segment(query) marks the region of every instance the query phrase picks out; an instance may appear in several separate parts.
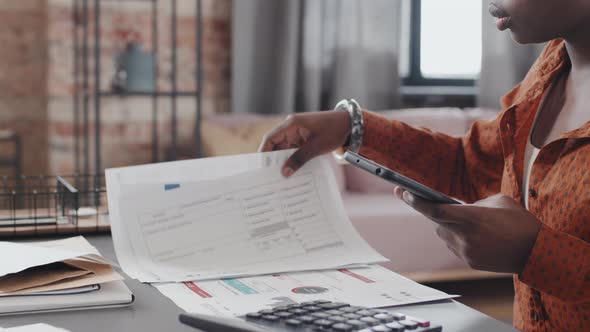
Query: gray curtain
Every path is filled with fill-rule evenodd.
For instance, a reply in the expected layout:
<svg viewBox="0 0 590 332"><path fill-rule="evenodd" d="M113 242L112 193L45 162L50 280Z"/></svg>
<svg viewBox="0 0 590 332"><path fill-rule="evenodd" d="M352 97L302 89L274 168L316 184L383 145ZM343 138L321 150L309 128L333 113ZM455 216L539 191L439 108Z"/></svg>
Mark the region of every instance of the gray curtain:
<svg viewBox="0 0 590 332"><path fill-rule="evenodd" d="M233 2L232 95L232 112L284 113L326 109L332 108L339 99L353 96L365 107L372 109L395 108L399 103L398 53L400 42L400 31L401 1L377 0L237 0Z"/></svg>
<svg viewBox="0 0 590 332"><path fill-rule="evenodd" d="M523 79L530 68L541 52L544 46L540 44L530 45L522 45L518 44L512 40L509 31L501 32L497 30L494 20L488 13L488 1L484 1L483 9L482 32L482 64L480 77L478 81L478 106L488 108L499 109L500 105L499 101L502 96Z"/></svg>

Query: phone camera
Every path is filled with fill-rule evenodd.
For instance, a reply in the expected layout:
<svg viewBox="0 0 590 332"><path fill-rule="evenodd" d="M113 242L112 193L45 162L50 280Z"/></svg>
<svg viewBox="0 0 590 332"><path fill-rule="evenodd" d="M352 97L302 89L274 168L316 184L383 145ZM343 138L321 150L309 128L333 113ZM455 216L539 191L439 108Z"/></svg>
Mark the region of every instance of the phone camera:
<svg viewBox="0 0 590 332"><path fill-rule="evenodd" d="M380 175L382 170L381 168L377 168L375 171L376 175Z"/></svg>

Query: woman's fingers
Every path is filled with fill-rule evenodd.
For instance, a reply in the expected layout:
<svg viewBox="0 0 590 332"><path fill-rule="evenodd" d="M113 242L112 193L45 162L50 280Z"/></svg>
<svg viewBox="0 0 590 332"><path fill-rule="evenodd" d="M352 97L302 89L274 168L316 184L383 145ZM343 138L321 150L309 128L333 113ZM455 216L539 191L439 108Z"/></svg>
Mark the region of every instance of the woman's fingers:
<svg viewBox="0 0 590 332"><path fill-rule="evenodd" d="M452 224L468 226L473 224L474 220L478 220L478 208L469 205L441 204L424 199L404 190L402 194L402 199L414 209L430 219L440 224Z"/></svg>
<svg viewBox="0 0 590 332"><path fill-rule="evenodd" d="M308 161L313 158L317 156L322 152L317 143L317 141L310 140L305 143L297 150L293 153L285 163L282 170L283 175L287 177L292 175L296 171L300 168Z"/></svg>
<svg viewBox="0 0 590 332"><path fill-rule="evenodd" d="M400 187L399 186L395 186L393 192L395 197L399 199L402 199L402 195L404 190Z"/></svg>
<svg viewBox="0 0 590 332"><path fill-rule="evenodd" d="M288 117L282 124L272 130L264 136L258 150L260 152L266 152L299 147L306 143L312 136L312 132L300 124L292 117Z"/></svg>
<svg viewBox="0 0 590 332"><path fill-rule="evenodd" d="M263 136L263 138L258 150L260 152L267 152L276 150L280 150L281 143L284 147L287 137L289 131L296 131L296 124L293 116L290 115L279 125Z"/></svg>

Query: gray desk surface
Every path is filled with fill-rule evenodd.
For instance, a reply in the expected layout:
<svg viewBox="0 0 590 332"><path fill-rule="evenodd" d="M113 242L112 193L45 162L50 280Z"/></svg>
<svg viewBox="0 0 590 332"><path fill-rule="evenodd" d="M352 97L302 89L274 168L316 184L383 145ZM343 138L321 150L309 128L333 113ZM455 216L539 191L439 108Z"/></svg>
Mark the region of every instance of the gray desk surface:
<svg viewBox="0 0 590 332"><path fill-rule="evenodd" d="M0 327L9 327L38 323L46 323L75 332L98 331L139 331L143 332L154 331L196 331L191 328L180 323L177 316L183 311L148 284L142 284L134 280L128 279L124 281L136 296L136 301L132 306L123 308L64 312L56 313L0 317ZM443 325L443 331L465 332L470 331L489 332L515 331L511 326L493 319L455 301L448 300L435 303L397 307L393 310L424 318ZM104 235L86 237L105 257L116 259L110 236Z"/></svg>

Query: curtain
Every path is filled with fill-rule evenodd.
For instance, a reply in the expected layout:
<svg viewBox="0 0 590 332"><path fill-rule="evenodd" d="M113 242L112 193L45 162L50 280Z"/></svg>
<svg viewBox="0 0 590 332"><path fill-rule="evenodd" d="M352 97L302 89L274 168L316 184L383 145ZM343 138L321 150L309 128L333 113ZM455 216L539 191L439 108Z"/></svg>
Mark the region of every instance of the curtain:
<svg viewBox="0 0 590 332"><path fill-rule="evenodd" d="M478 106L488 108L499 109L500 105L500 98L523 79L528 71L543 49L544 45L540 44L522 45L518 44L512 40L509 31L502 32L497 29L493 18L488 14L488 1L484 1L482 26L482 64L480 76L478 83Z"/></svg>
<svg viewBox="0 0 590 332"><path fill-rule="evenodd" d="M233 2L232 93L232 112L282 113L330 109L342 98L354 97L364 107L372 109L395 108L399 103L398 53L400 46L400 33L401 1L379 0L250 0Z"/></svg>

